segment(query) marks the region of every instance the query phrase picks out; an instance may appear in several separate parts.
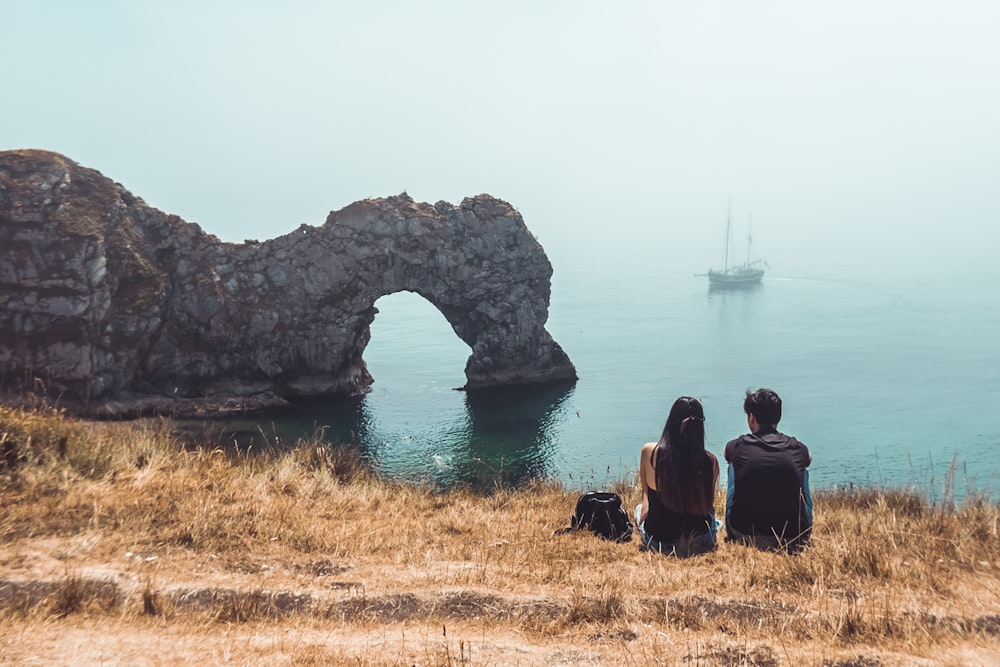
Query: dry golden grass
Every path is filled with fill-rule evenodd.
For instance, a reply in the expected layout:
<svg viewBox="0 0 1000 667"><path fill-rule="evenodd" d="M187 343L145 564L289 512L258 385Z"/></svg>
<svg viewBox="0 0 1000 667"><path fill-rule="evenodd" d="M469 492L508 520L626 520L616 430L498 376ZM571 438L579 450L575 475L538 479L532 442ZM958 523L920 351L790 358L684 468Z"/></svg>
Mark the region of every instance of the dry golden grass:
<svg viewBox="0 0 1000 667"><path fill-rule="evenodd" d="M76 664L501 665L515 664L758 665L837 665L992 664L1000 651L1000 546L997 505L981 497L930 504L913 491L872 489L817 493L814 543L800 555L769 554L727 543L707 555L682 560L638 551L637 544L610 544L585 533L552 535L567 524L577 493L550 482L485 494L390 483L367 472L356 453L309 440L289 451L243 456L181 442L169 425L81 423L50 409L0 409L0 661ZM640 499L635 484L622 481L617 488L633 506Z"/></svg>

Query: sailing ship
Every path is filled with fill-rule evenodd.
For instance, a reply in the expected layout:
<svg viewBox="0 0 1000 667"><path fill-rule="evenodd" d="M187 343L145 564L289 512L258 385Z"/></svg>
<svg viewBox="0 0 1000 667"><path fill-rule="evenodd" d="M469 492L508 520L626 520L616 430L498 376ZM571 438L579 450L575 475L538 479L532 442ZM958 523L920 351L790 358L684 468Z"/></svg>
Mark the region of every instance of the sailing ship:
<svg viewBox="0 0 1000 667"><path fill-rule="evenodd" d="M749 225L748 227L746 260L741 264L729 265L731 230L731 215L727 213L725 258L722 270L709 269L708 274L710 287L738 287L759 284L766 271L757 265L767 263L761 259L750 261L752 240Z"/></svg>

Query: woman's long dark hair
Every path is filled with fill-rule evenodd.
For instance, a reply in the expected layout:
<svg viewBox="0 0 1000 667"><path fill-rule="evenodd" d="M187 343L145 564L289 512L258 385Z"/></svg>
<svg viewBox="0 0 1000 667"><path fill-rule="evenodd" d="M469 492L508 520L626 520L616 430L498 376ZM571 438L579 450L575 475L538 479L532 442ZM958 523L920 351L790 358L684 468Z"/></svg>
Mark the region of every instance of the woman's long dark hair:
<svg viewBox="0 0 1000 667"><path fill-rule="evenodd" d="M714 512L714 465L705 450L704 410L699 400L689 397L681 397L674 402L667 419L663 432L655 450L655 476L658 496L665 506L679 513L702 515Z"/></svg>

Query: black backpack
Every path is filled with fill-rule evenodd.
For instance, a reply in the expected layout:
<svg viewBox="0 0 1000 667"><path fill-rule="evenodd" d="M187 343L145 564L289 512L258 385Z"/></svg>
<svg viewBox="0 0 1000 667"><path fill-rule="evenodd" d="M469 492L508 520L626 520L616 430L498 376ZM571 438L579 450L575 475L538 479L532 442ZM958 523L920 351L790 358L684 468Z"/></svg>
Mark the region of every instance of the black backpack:
<svg viewBox="0 0 1000 667"><path fill-rule="evenodd" d="M571 518L571 530L587 529L603 539L624 542L630 541L633 531L633 527L626 511L622 506L622 499L617 493L592 491L581 495L577 502L574 513Z"/></svg>

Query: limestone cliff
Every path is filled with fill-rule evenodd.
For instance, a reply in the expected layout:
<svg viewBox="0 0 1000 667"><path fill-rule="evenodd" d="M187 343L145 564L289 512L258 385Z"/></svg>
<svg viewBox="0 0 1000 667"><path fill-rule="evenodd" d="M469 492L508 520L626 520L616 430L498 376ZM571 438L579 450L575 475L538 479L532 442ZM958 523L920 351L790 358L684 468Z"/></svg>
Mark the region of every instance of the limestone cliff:
<svg viewBox="0 0 1000 667"><path fill-rule="evenodd" d="M43 392L75 410L93 414L123 415L150 412L209 414L279 405L299 397L365 392L372 381L362 358L379 297L404 290L418 293L438 308L472 352L466 366L467 389L576 379L574 365L546 330L552 267L518 212L507 203L485 194L466 199L459 205L416 203L407 194L360 201L330 215L321 227L303 226L290 233L264 242L224 243L194 224L155 209L99 173L49 151L0 151L0 387L9 401Z"/></svg>

